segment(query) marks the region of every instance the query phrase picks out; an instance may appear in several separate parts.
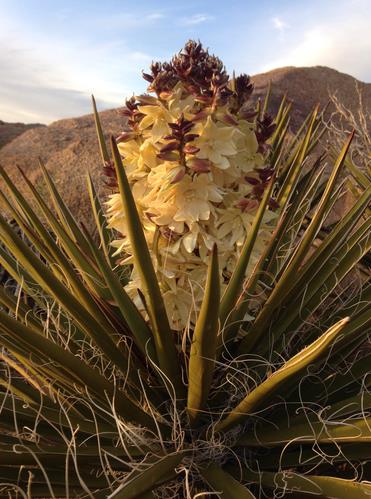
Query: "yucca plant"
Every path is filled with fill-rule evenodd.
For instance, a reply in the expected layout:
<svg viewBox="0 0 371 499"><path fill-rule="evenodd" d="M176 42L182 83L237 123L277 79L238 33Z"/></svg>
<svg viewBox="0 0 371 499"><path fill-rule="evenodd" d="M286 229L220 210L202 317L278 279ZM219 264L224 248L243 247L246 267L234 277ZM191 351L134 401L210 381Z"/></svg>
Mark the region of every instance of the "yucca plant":
<svg viewBox="0 0 371 499"><path fill-rule="evenodd" d="M323 176L325 157L311 159L322 131L318 109L311 114L296 135L288 139L289 107L284 101L274 121L266 117L269 101L252 108L248 102L252 90L247 76L229 79L221 62L193 41L169 63L153 65L147 78L154 93L129 100L126 107L127 127L117 141L112 138L110 156L94 103L97 130L105 171L112 189L106 215L90 177L87 181L98 240L73 218L42 163L45 181L53 207L49 206L25 175L19 171L34 198L32 207L4 171L0 171L9 191L0 198L32 246L28 245L0 215L0 263L18 284L18 295L0 286L0 326L2 347L0 487L1 497L81 497L122 499L218 496L225 498L302 497L370 497L371 409L368 336L371 317L369 306L370 286L364 279L355 279L358 261L370 250L370 220L365 217L371 190L368 184L351 210L329 233L323 230L328 213L343 191L344 162L353 137L349 137L325 182ZM185 218L171 210L189 183L202 185L198 206L182 204ZM232 238L228 226L218 233L225 219L233 225L233 216L240 218ZM206 191L216 196L202 198Z"/></svg>

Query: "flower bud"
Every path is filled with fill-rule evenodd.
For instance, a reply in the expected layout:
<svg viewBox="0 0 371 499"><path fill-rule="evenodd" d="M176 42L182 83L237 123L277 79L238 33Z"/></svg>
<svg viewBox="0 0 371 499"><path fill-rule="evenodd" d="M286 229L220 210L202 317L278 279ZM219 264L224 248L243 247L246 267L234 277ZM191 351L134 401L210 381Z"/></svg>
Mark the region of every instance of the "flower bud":
<svg viewBox="0 0 371 499"><path fill-rule="evenodd" d="M158 154L157 155L158 158L163 160L166 161L177 161L179 160L179 156L177 153L169 151L165 152L162 152Z"/></svg>
<svg viewBox="0 0 371 499"><path fill-rule="evenodd" d="M253 177L247 176L245 176L245 181L251 185L255 186L259 184L260 183L259 179Z"/></svg>
<svg viewBox="0 0 371 499"><path fill-rule="evenodd" d="M225 123L230 125L234 125L234 126L238 125L238 121L230 114L226 113L222 118Z"/></svg>
<svg viewBox="0 0 371 499"><path fill-rule="evenodd" d="M235 206L241 210L242 212L246 212L255 210L259 205L258 201L256 200L251 199L247 198L244 198L237 202Z"/></svg>
<svg viewBox="0 0 371 499"><path fill-rule="evenodd" d="M274 169L269 167L265 168L259 169L258 173L260 178L263 182L268 182L266 181L270 180L274 173Z"/></svg>
<svg viewBox="0 0 371 499"><path fill-rule="evenodd" d="M121 115L131 117L132 115L132 111L126 107L124 107L120 110L120 114L123 114Z"/></svg>
<svg viewBox="0 0 371 499"><path fill-rule="evenodd" d="M184 167L181 167L170 182L172 184L174 184L182 180L185 175L186 172Z"/></svg>
<svg viewBox="0 0 371 499"><path fill-rule="evenodd" d="M130 141L130 140L134 140L136 138L136 134L133 132L122 132L116 139L116 143L120 143Z"/></svg>
<svg viewBox="0 0 371 499"><path fill-rule="evenodd" d="M141 105L158 105L158 101L155 97L145 94L138 96L137 99Z"/></svg>
<svg viewBox="0 0 371 499"><path fill-rule="evenodd" d="M182 133L187 133L194 127L194 123L192 122L187 122L186 124L181 127L181 130L184 132Z"/></svg>
<svg viewBox="0 0 371 499"><path fill-rule="evenodd" d="M162 91L159 95L160 99L165 100L167 100L171 98L173 94L172 92L168 91Z"/></svg>
<svg viewBox="0 0 371 499"><path fill-rule="evenodd" d="M116 178L116 173L115 169L111 167L105 167L107 166L103 167L103 172L105 176L112 178Z"/></svg>
<svg viewBox="0 0 371 499"><path fill-rule="evenodd" d="M176 141L172 141L174 142L170 142L162 147L161 146L160 152L163 153L176 150L179 148L179 143Z"/></svg>
<svg viewBox="0 0 371 499"><path fill-rule="evenodd" d="M211 104L212 100L212 97L204 95L199 95L195 96L195 101L206 104Z"/></svg>
<svg viewBox="0 0 371 499"><path fill-rule="evenodd" d="M200 111L193 116L192 121L195 122L201 121L205 120L208 116L208 113L205 111Z"/></svg>
<svg viewBox="0 0 371 499"><path fill-rule="evenodd" d="M152 83L153 79L154 80L153 76L150 75L146 73L142 72L142 77L147 81L151 83Z"/></svg>
<svg viewBox="0 0 371 499"><path fill-rule="evenodd" d="M268 202L269 208L272 208L270 209L274 210L278 209L280 205L279 204L275 199L271 198L270 198Z"/></svg>
<svg viewBox="0 0 371 499"><path fill-rule="evenodd" d="M187 166L195 172L198 173L206 173L210 172L212 164L209 160L197 158L193 158L187 162Z"/></svg>
<svg viewBox="0 0 371 499"><path fill-rule="evenodd" d="M239 113L239 117L243 119L250 120L254 118L258 115L258 113L255 109L249 108L242 108Z"/></svg>
<svg viewBox="0 0 371 499"><path fill-rule="evenodd" d="M108 179L110 180L105 180L104 182L106 186L112 189L116 189L118 187L118 183L117 180L113 179Z"/></svg>
<svg viewBox="0 0 371 499"><path fill-rule="evenodd" d="M170 134L165 136L162 138L165 140L174 140L174 135L172 134Z"/></svg>
<svg viewBox="0 0 371 499"><path fill-rule="evenodd" d="M183 152L187 154L195 154L200 151L200 149L194 146L188 144L183 148Z"/></svg>
<svg viewBox="0 0 371 499"><path fill-rule="evenodd" d="M184 138L184 142L188 143L189 142L193 141L200 136L197 134L187 134Z"/></svg>

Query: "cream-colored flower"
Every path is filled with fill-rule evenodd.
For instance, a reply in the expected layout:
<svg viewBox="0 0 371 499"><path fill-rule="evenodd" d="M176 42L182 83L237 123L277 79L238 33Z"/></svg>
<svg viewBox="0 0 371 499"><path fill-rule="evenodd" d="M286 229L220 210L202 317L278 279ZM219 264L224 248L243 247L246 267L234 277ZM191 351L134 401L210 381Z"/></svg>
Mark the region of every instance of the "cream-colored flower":
<svg viewBox="0 0 371 499"><path fill-rule="evenodd" d="M157 155L158 151L154 146L151 141L147 139L143 143L133 140L119 144L118 147L120 153L122 157L123 164L126 168L126 173L129 179L129 180L138 179L144 176L148 170L153 168L158 164Z"/></svg>
<svg viewBox="0 0 371 499"><path fill-rule="evenodd" d="M173 90L172 95L169 99L168 102L169 111L173 117L177 118L183 115L187 119L192 119L193 117L192 109L195 104L194 96L187 94L184 97L184 89L182 85L178 83Z"/></svg>
<svg viewBox="0 0 371 499"><path fill-rule="evenodd" d="M237 147L236 143L241 132L236 127L230 126L222 126L215 124L211 116L208 116L206 123L203 127L198 127L199 138L196 139L194 143L201 150L197 153L197 157L211 161L215 166L221 169L227 169L230 165L228 157L235 155L237 152Z"/></svg>
<svg viewBox="0 0 371 499"><path fill-rule="evenodd" d="M253 124L248 122L244 120L239 120L239 129L242 133L239 135L237 145L239 152L244 153L251 156L255 155L258 150L258 143L255 132Z"/></svg>
<svg viewBox="0 0 371 499"><path fill-rule="evenodd" d="M212 203L217 203L221 202L223 198L221 189L210 180L207 174L193 176L193 178L187 174L179 185L174 186L173 190L174 200L177 210L174 216L174 220L179 222L183 221L189 226L194 222L202 220L208 220L213 207Z"/></svg>
<svg viewBox="0 0 371 499"><path fill-rule="evenodd" d="M151 132L148 136L150 140L154 143L158 142L161 138L169 132L169 128L168 123L173 121L172 117L169 111L160 103L157 105L152 105L138 106L138 111L145 115L141 121L139 125L139 130L145 130L152 126Z"/></svg>

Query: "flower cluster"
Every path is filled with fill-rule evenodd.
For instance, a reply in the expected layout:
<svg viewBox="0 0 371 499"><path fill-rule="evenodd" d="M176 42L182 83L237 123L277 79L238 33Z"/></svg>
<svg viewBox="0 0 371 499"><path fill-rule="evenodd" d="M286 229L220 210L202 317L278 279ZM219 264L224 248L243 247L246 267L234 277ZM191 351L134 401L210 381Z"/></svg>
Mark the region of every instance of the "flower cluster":
<svg viewBox="0 0 371 499"><path fill-rule="evenodd" d="M178 330L194 322L201 303L205 281L208 256L213 244L217 243L223 283L225 287L235 265L257 209L262 192L273 173L265 164L267 147L265 143L274 130L274 126L265 116L261 122L248 104L253 87L245 74L230 80L221 61L204 50L200 44L191 41L170 63L152 63L151 74L144 74L145 79L150 82L149 91L156 95L141 95L128 100L123 112L127 119L126 128L117 139L118 145L142 222L146 237L161 285L167 311L172 327ZM116 241L117 253L124 255L124 263L131 263L131 246L127 237L126 222L119 193L113 193L108 202L109 225L122 234L122 238ZM127 290L134 299L141 284L134 268ZM254 257L260 253L265 238L260 235ZM107 166L110 185L114 186L111 169ZM271 211L266 214L266 223L275 213Z"/></svg>

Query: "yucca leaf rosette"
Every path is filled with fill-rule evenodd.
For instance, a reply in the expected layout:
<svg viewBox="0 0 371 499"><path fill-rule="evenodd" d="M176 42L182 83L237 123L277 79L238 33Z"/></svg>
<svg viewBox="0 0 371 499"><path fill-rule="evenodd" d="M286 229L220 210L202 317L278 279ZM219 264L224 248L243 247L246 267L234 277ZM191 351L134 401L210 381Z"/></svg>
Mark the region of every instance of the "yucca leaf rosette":
<svg viewBox="0 0 371 499"><path fill-rule="evenodd" d="M274 125L259 122L250 107L249 99L253 86L245 74L230 80L221 61L204 50L200 44L189 42L181 52L166 64L152 64L151 75L143 75L150 81L149 92L155 95L140 95L127 101L124 113L127 117L127 127L117 139L119 149L138 209L162 290L169 319L173 329L181 329L194 322L201 304L206 277L208 257L214 244L218 244L219 260L222 271L222 292L240 256L242 246L250 229L264 190L274 171L266 165L267 146L265 142L274 129ZM123 235L115 244L125 263L130 263L132 253L120 193L110 195L109 208L110 226ZM134 269L127 290L134 299L141 283ZM262 230L250 262L250 267L261 253L265 238ZM266 230L275 212L271 210L265 213ZM135 303L140 306L138 296ZM260 130L265 124L264 133Z"/></svg>

